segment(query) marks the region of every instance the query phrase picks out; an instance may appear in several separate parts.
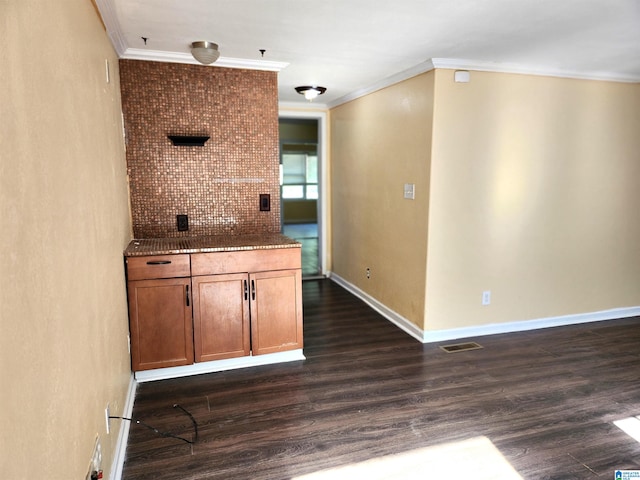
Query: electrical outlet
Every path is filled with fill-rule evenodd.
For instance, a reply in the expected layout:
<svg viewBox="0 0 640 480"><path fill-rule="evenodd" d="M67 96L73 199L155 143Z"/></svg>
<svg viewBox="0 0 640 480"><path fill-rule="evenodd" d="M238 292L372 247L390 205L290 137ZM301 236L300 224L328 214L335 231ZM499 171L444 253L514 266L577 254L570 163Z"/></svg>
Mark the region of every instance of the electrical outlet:
<svg viewBox="0 0 640 480"><path fill-rule="evenodd" d="M184 214L179 214L176 216L177 222L177 230L180 231L188 231L189 227L188 220L188 215Z"/></svg>
<svg viewBox="0 0 640 480"><path fill-rule="evenodd" d="M489 291L484 291L482 294L482 305L485 306L490 305L491 301L491 292Z"/></svg>
<svg viewBox="0 0 640 480"><path fill-rule="evenodd" d="M260 203L260 211L270 211L270 194L261 194L259 195Z"/></svg>
<svg viewBox="0 0 640 480"><path fill-rule="evenodd" d="M107 405L105 409L105 414L106 432L108 434L110 434L110 406L108 402Z"/></svg>
<svg viewBox="0 0 640 480"><path fill-rule="evenodd" d="M367 267L366 270L366 276L368 280L371 276L371 271L369 267Z"/></svg>

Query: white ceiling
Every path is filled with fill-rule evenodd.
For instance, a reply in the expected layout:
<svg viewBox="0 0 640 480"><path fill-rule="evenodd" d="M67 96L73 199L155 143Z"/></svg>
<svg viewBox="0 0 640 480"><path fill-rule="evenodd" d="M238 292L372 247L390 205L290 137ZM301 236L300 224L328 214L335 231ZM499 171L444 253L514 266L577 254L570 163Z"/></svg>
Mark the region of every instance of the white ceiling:
<svg viewBox="0 0 640 480"><path fill-rule="evenodd" d="M640 0L282 0L96 0L119 57L195 63L188 50L191 41L206 40L218 43L221 57L211 68L223 66L279 70L279 98L281 103L297 102L303 105L307 102L293 90L295 86L313 84L327 87L327 92L313 103L331 106L433 67L442 67L527 73L631 82L640 82ZM263 58L259 49L266 50Z"/></svg>

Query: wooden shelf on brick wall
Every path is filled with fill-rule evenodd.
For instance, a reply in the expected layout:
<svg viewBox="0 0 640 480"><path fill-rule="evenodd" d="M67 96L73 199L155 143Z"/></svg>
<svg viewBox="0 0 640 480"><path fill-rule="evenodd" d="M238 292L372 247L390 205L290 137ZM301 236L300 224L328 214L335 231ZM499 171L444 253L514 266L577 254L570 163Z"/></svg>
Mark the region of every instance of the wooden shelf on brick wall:
<svg viewBox="0 0 640 480"><path fill-rule="evenodd" d="M198 136L176 135L168 135L168 137L172 142L174 146L203 146L209 140L210 136Z"/></svg>

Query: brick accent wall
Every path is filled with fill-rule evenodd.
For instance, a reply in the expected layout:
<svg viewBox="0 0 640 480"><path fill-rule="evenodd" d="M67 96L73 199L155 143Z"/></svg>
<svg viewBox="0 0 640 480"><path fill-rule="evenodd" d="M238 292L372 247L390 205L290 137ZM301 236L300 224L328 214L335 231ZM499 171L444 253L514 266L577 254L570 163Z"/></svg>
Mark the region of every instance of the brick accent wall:
<svg viewBox="0 0 640 480"><path fill-rule="evenodd" d="M120 71L133 228L135 238L154 238L205 235L236 235L280 232L280 206L277 73L262 71L193 65L132 60L120 60ZM207 135L211 137L204 146L174 146L166 135ZM176 214L188 214L189 231L177 232ZM260 194L270 194L271 211L260 211Z"/></svg>

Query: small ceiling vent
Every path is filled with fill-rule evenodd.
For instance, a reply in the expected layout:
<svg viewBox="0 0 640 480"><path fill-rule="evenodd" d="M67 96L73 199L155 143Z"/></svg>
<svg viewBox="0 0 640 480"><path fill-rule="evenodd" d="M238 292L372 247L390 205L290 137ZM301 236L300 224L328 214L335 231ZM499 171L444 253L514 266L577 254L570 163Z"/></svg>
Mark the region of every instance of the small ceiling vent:
<svg viewBox="0 0 640 480"><path fill-rule="evenodd" d="M199 136L177 135L168 135L168 137L172 142L174 146L203 146L209 140L210 136Z"/></svg>

